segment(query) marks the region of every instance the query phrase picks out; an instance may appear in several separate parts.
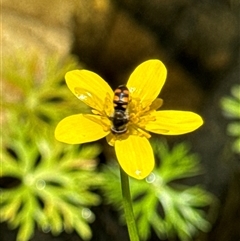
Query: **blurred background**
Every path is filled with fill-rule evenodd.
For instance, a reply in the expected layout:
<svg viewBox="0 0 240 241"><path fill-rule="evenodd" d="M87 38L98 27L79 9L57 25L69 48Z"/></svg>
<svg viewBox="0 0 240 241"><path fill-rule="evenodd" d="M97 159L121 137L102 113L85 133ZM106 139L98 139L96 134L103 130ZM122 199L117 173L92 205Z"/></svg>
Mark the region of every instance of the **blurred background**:
<svg viewBox="0 0 240 241"><path fill-rule="evenodd" d="M184 185L200 185L214 197L210 207L205 207L206 218L211 224L211 228L199 232L188 238L157 235L151 226L149 235L143 239L152 241L161 240L240 241L240 143L239 139L240 97L239 78L240 74L239 57L239 20L240 2L236 0L199 1L185 0L148 0L53 0L49 1L3 0L1 12L2 29L1 33L2 77L1 95L2 101L1 119L2 125L2 161L16 159L19 167L3 167L0 181L1 191L12 190L19 184L19 179L25 177L25 169L18 175L18 169L28 164L19 164L21 158L31 159L34 147L40 153L34 156L34 164L29 170L39 165L54 152L52 160L64 157L71 152L76 160L76 153L80 153L85 162L80 165L88 179L103 170L101 165L107 164L116 157L104 139L88 150L83 148L77 150L55 144L53 133L56 123L66 116L88 110L70 92L64 82L64 75L68 70L84 68L96 72L106 80L113 89L120 84L124 84L135 67L143 61L154 58L159 59L166 65L168 72L167 80L160 96L164 101L163 109L188 110L201 114L206 124L194 133L176 137L169 137L163 140L171 147L185 141L189 143L192 151L199 156L202 174L183 181ZM96 182L86 184L93 192L89 202L82 202L84 211L90 210L83 205L90 206L95 218L89 221L92 237L80 229L70 234L66 230L67 225L56 228L55 236L47 229L43 229L47 214L35 216L35 221L42 217L40 224L34 228L30 226L22 230L34 229L34 235L31 240L99 240L128 240L126 228L119 220L119 214L111 204L113 200L104 203L96 200L103 194L98 187L104 178L96 176ZM14 213L20 213L24 208L23 204L7 209L8 204L17 196L17 192L13 192L3 199L3 211L1 227L1 240L16 241L16 236L22 223L23 217L14 223ZM44 209L51 196L45 199L39 194L39 208ZM52 186L58 186L61 181L50 181Z"/></svg>

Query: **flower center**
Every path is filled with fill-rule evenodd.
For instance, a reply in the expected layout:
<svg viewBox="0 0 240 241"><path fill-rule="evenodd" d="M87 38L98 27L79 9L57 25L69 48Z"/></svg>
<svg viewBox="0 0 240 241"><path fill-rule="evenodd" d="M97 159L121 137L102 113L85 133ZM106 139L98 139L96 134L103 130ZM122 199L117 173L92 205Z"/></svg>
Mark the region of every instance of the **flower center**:
<svg viewBox="0 0 240 241"><path fill-rule="evenodd" d="M156 110L154 110L149 106L144 107L139 99L132 99L130 103L129 104L128 110L129 114L129 121L128 128L130 132L130 134L133 134L148 137L146 138L150 138L151 136L145 129L146 124L150 121L155 120L155 117L151 115L151 113Z"/></svg>
<svg viewBox="0 0 240 241"><path fill-rule="evenodd" d="M111 135L109 136L110 142L114 145L115 140L126 139L130 135L134 135L143 136L150 139L151 135L145 129L145 127L149 121L154 121L155 117L152 114L159 106L162 103L158 98L157 105L155 101L150 105L144 105L140 99L131 99L127 107L126 112L124 112L124 117L126 117L126 121L124 121L123 129L119 129L115 132L114 129L121 122L121 116L115 114L120 114L114 111L113 103L111 100L110 96L107 95L102 109L101 111L92 109L92 113L102 116L100 121L105 131L111 130Z"/></svg>
<svg viewBox="0 0 240 241"><path fill-rule="evenodd" d="M151 105L147 105L147 106L142 103L140 99L131 99L126 110L126 115L128 120L125 125L126 127L126 131L117 133L112 132L107 136L107 140L110 145L114 146L115 141L118 140L122 140L126 139L130 135L137 135L143 137L145 137L149 139L151 136L145 129L146 124L150 121L151 121L155 120L155 116L151 114L159 107L159 100L157 104L156 105L155 100ZM110 130L113 127L114 123L114 109L112 108L113 104L110 105L109 101L110 100L106 98L105 107L103 112L102 113L102 118L107 117L108 121L109 119L111 124Z"/></svg>

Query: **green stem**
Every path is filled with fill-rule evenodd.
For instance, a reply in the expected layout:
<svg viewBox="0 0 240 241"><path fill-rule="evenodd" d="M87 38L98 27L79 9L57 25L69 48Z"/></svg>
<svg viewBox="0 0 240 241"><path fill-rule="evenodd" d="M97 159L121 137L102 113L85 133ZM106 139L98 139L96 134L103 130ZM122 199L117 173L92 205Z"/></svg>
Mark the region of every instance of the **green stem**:
<svg viewBox="0 0 240 241"><path fill-rule="evenodd" d="M131 197L130 195L129 180L128 176L120 167L121 175L122 194L123 198L123 204L125 215L128 231L130 237L130 241L139 241L138 233L137 230L134 216L133 211Z"/></svg>

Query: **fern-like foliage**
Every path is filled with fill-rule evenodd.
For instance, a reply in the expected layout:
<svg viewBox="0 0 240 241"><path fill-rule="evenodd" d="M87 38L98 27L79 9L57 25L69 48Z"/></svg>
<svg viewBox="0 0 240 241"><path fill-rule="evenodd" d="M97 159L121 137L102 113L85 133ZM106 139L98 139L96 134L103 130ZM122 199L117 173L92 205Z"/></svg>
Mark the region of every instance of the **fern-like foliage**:
<svg viewBox="0 0 240 241"><path fill-rule="evenodd" d="M231 123L228 124L227 131L228 135L232 136L236 138L232 146L233 151L239 154L240 154L240 85L234 85L231 90L232 96L222 98L221 103L223 113L227 118L231 120Z"/></svg>
<svg viewBox="0 0 240 241"><path fill-rule="evenodd" d="M1 188L0 211L0 217L1 221L7 221L11 228L19 228L17 239L19 241L27 241L33 234L36 225L44 231L51 231L55 236L64 230L68 232L75 230L84 239L89 239L91 236L91 231L88 223L94 220L94 215L88 207L99 204L100 198L90 190L102 182L100 176L94 171L97 163L94 159L99 153L100 149L97 145L85 146L65 146L58 143L50 143L46 140L42 140L38 143L29 138L27 130L23 128L13 133L15 134L4 139L2 154L0 176L4 184Z"/></svg>
<svg viewBox="0 0 240 241"><path fill-rule="evenodd" d="M101 179L95 170L97 165L96 158L101 150L98 145L78 146L70 146L61 144L54 140L54 129L57 122L67 115L83 111L86 107L73 98L64 83L64 76L67 71L77 68L78 62L72 57L66 57L63 61L57 56L48 56L44 57L39 54L29 54L19 50L4 58L2 75L3 79L1 96L2 104L1 114L2 114L1 152L0 167L1 190L0 207L0 220L8 223L11 228L18 228L17 241L28 241L34 233L35 228L39 228L46 232L51 231L55 236L64 230L68 232L75 230L85 240L90 239L91 233L89 222L94 221L94 215L89 208L100 203L100 197L91 191L101 183Z"/></svg>
<svg viewBox="0 0 240 241"><path fill-rule="evenodd" d="M197 156L191 153L188 145L182 143L175 146L171 151L165 142L154 142L153 144L156 157L160 161L160 165L143 181L138 181L131 178L131 188L133 203L133 207L139 233L141 240L146 240L150 237L152 228L161 239L178 237L181 240L191 240L197 234L199 230L207 232L210 227L210 223L206 219L206 214L203 210L203 207L210 205L212 201L212 196L201 187L197 186L191 187L179 184L177 180L198 175L202 172ZM107 181L104 186L104 191L107 201L112 204L117 208L121 207L121 189L117 180L119 177L117 168L113 167L108 167L105 175Z"/></svg>
<svg viewBox="0 0 240 241"><path fill-rule="evenodd" d="M1 94L3 123L9 126L8 122L13 118L17 118L18 123L24 125L29 125L29 135L36 139L44 137L50 137L49 132L50 127L56 126L56 123L64 117L72 114L86 111L87 107L75 98L72 98L72 95L66 86L64 79L64 76L66 72L73 69L80 68L79 64L73 56L69 56L61 60L58 55L54 56L53 55L44 57L37 53L33 53L29 54L25 51L18 50L4 57L2 79L2 89ZM52 133L51 137L54 137Z"/></svg>

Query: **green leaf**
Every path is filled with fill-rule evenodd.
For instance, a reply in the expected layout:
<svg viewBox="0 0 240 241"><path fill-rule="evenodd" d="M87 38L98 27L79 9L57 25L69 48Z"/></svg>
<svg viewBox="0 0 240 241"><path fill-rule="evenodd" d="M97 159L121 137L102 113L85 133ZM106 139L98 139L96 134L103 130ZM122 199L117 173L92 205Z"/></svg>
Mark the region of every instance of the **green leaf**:
<svg viewBox="0 0 240 241"><path fill-rule="evenodd" d="M165 142L156 141L152 143L156 158L160 163L150 175L144 180L131 179L130 186L133 202L134 213L141 241L147 240L150 236L152 228L160 239L175 239L177 236L181 241L190 240L201 230L207 232L211 226L206 218L206 214L202 208L212 204L213 197L200 186L194 186L192 187L180 185L177 181L181 178L191 177L201 174L201 169L197 155L190 152L189 146L184 143L177 144L171 150ZM118 168L114 166L111 167L107 166L104 172L105 182L102 187L107 202L113 204L118 210L122 210L121 201L121 189L120 189Z"/></svg>
<svg viewBox="0 0 240 241"><path fill-rule="evenodd" d="M76 98L75 99L64 83L64 77L67 71L80 68L79 64L73 56L65 57L61 60L60 56L55 55L43 57L37 54L27 55L25 51L18 50L5 56L2 68L3 70L2 76L4 89L1 93L2 106L3 108L2 112L7 126L11 126L7 123L15 118L15 123L10 123L17 128L20 123L23 128L27 128L29 136L36 139L42 138L43 136L49 138L50 125L55 126L59 120L71 114L88 111L88 108ZM51 137L53 141L53 131Z"/></svg>
<svg viewBox="0 0 240 241"><path fill-rule="evenodd" d="M227 128L228 133L233 136L240 137L240 122L233 122L229 124Z"/></svg>
<svg viewBox="0 0 240 241"><path fill-rule="evenodd" d="M26 215L26 217L22 219L21 224L20 224L17 236L17 241L25 241L29 240L32 236L34 232L34 226L35 228L34 221L31 217L27 217Z"/></svg>
<svg viewBox="0 0 240 241"><path fill-rule="evenodd" d="M221 105L223 112L224 115L231 120L234 120L228 124L227 129L227 133L231 136L235 137L237 139L233 142L232 146L232 150L237 153L240 153L240 85L236 85L231 88L232 96L222 98L221 101Z"/></svg>
<svg viewBox="0 0 240 241"><path fill-rule="evenodd" d="M189 154L190 147L186 144L182 143L173 147L173 148L170 152L170 150L165 142L154 142L153 144L153 148L156 155L160 161L160 165L158 169L157 170L161 173L161 177L165 182L169 182L173 180L194 176L201 174L201 169L199 165L199 160L196 154Z"/></svg>
<svg viewBox="0 0 240 241"><path fill-rule="evenodd" d="M89 224L95 218L89 208L94 205L98 205L101 198L90 190L101 185L102 177L95 171L97 163L93 155L99 153L101 149L96 145L92 146L93 154L90 145L85 149L78 146L68 146L55 142L53 143L46 139L42 139L35 143L36 139L29 136L27 131L23 127L22 131L9 132L9 138L6 138L2 150L4 159L0 163L2 167L1 174L1 178L6 178L17 177L20 182L16 185L13 183L11 188L7 186L1 189L0 209L1 217L1 221L7 221L11 228L19 228L17 240L24 241L28 241L33 234L35 225L43 230L50 230L55 236L64 230L68 232L76 231L84 240L88 240L91 236L91 230ZM89 215L82 213L83 210L89 210Z"/></svg>

